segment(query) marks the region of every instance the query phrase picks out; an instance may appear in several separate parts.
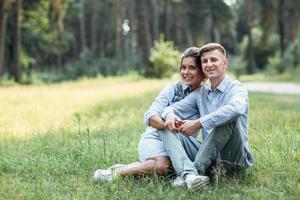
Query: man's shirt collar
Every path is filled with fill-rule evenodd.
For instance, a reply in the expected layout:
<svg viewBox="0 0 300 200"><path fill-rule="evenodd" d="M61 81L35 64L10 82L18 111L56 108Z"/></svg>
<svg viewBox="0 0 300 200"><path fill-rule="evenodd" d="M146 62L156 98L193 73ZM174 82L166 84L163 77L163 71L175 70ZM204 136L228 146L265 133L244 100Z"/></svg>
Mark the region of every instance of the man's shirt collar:
<svg viewBox="0 0 300 200"><path fill-rule="evenodd" d="M220 92L224 93L227 87L230 82L230 78L227 76L225 76L223 80L221 82L217 87L217 88L213 90L211 86L209 88L209 93L215 90L219 90Z"/></svg>

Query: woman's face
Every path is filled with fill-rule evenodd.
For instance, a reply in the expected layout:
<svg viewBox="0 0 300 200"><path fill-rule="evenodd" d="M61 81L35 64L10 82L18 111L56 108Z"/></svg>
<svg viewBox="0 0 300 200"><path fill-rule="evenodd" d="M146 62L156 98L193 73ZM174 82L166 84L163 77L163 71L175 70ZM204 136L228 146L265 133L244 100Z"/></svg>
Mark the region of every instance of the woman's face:
<svg viewBox="0 0 300 200"><path fill-rule="evenodd" d="M194 57L188 57L183 59L181 69L180 67L180 72L182 80L188 85L191 86L193 90L197 88L203 80L204 75L197 65Z"/></svg>

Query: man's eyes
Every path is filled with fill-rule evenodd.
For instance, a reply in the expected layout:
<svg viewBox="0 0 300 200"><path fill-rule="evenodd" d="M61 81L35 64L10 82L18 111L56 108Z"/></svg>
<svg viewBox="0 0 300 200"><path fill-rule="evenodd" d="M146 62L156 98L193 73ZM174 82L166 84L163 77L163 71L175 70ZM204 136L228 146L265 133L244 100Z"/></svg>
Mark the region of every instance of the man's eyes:
<svg viewBox="0 0 300 200"><path fill-rule="evenodd" d="M219 60L216 58L211 58L209 59L200 61L203 63L208 63L208 61L213 62L217 62Z"/></svg>

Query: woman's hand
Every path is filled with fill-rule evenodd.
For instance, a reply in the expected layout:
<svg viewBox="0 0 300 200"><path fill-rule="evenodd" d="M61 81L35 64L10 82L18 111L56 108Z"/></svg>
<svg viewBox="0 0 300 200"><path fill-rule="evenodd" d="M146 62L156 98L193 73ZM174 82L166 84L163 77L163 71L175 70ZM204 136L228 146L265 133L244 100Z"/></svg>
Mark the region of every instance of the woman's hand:
<svg viewBox="0 0 300 200"><path fill-rule="evenodd" d="M152 116L151 118L150 116L149 122L152 127L158 129L166 129L166 124L165 122L161 117L157 116Z"/></svg>
<svg viewBox="0 0 300 200"><path fill-rule="evenodd" d="M173 113L172 112L170 113L166 116L166 122L165 120L166 127L169 131L176 132L178 132L178 127L179 127L183 124L183 120L182 120L177 116Z"/></svg>

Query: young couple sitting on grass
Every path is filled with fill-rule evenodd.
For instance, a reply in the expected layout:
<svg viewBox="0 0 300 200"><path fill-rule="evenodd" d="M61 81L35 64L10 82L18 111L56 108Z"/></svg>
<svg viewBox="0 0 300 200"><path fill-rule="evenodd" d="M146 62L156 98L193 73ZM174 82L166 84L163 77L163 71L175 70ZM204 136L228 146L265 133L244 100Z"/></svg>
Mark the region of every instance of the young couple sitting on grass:
<svg viewBox="0 0 300 200"><path fill-rule="evenodd" d="M113 166L107 169L99 169L94 172L94 181L111 181L118 177L123 176L154 173L161 176L167 175L171 168L175 170L177 178L171 182L173 187L183 186L190 190L200 189L207 185L212 178L216 176L216 170L221 168L233 175L253 165L253 160L248 145L248 94L246 89L242 86L240 82L232 80L226 75L226 70L228 66L228 61L226 57L226 52L223 46L217 43L209 43L200 48L193 47L186 49L182 56L180 68L180 73L182 80L175 84L170 85L161 91L147 112L145 113L144 120L148 126L145 131L140 140L138 149L140 162L125 165L119 164ZM197 141L198 131L202 129L202 142ZM209 85L203 83L209 78Z"/></svg>

